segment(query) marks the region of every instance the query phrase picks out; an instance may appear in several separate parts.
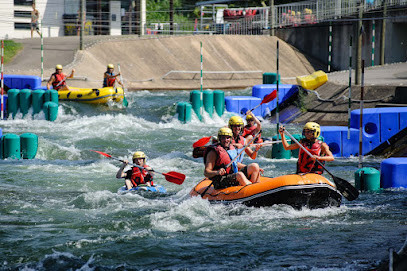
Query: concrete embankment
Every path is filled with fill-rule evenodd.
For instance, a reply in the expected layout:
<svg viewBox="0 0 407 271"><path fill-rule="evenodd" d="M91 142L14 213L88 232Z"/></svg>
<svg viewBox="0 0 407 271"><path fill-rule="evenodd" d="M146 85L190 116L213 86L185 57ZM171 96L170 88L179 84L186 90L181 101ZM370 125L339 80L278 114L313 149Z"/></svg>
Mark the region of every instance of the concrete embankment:
<svg viewBox="0 0 407 271"><path fill-rule="evenodd" d="M108 63L120 63L123 76L127 87L132 90L145 89L200 89L200 41L203 45L203 72L229 72L227 73L205 73L203 77L203 87L215 89L251 87L256 84L262 84L262 72L276 72L276 44L278 39L280 44L279 65L279 71L283 79L281 83L295 83L294 78L299 75L309 74L316 71L308 60L291 46L275 37L265 36L225 36L218 35L214 36L185 36L150 38L141 39L136 37L105 38L85 37L86 49L78 52L78 37L68 37L44 39L44 76L46 80L54 70L55 64L63 64L67 74L72 67L76 69L75 77L87 80L71 80L70 85L78 87L101 87L103 74ZM23 52L12 61L6 68L6 73L40 75L40 39L34 40L17 40L25 45ZM171 71L196 71L199 73L174 73L164 76ZM259 71L255 73L231 73L234 71Z"/></svg>

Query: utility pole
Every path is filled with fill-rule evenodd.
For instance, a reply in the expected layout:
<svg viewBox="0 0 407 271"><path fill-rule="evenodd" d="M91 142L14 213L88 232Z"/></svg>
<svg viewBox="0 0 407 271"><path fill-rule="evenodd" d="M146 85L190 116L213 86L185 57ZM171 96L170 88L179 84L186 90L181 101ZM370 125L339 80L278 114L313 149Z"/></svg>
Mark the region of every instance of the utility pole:
<svg viewBox="0 0 407 271"><path fill-rule="evenodd" d="M383 9L383 16L381 32L380 51L380 65L384 65L385 63L384 54L385 56L385 44L386 26L387 8L386 0L384 0L382 1Z"/></svg>
<svg viewBox="0 0 407 271"><path fill-rule="evenodd" d="M173 21L174 17L174 13L173 0L171 0L169 1L169 5L170 13L169 11L170 27L170 35L173 35L174 34Z"/></svg>
<svg viewBox="0 0 407 271"><path fill-rule="evenodd" d="M363 1L360 1L359 6L358 24L357 35L358 39L357 40L356 59L356 63L355 78L355 84L359 86L361 79L361 75L362 55L362 48L363 28L362 20L363 16Z"/></svg>
<svg viewBox="0 0 407 271"><path fill-rule="evenodd" d="M270 0L270 14L269 18L270 22L270 36L275 36L274 27L274 20L275 16L274 11L274 0Z"/></svg>
<svg viewBox="0 0 407 271"><path fill-rule="evenodd" d="M80 44L79 49L82 50L83 50L83 43L84 27L85 15L84 17L85 9L85 0L80 0Z"/></svg>

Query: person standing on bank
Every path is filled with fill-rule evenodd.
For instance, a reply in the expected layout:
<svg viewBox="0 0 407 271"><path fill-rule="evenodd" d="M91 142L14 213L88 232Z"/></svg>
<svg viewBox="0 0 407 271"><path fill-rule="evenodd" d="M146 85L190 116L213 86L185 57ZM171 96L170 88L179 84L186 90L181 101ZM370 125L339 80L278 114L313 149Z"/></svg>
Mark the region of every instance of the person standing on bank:
<svg viewBox="0 0 407 271"><path fill-rule="evenodd" d="M252 163L247 166L235 160L230 167L225 168L238 154L237 149L231 144L233 134L230 128L223 127L218 132L218 142L207 147L204 154L204 161L205 165L204 176L212 180L215 189L220 189L232 186L236 186L240 185L243 186L258 182L260 179L260 175L263 171L257 163Z"/></svg>
<svg viewBox="0 0 407 271"><path fill-rule="evenodd" d="M316 162L316 160L320 161L322 165L327 161L334 161L334 157L327 144L317 139L320 135L321 130L319 124L314 122L309 122L304 125L302 134L305 138L302 139L298 142L305 147L313 156L311 157L304 151L300 149L299 156L297 163L297 173L311 173L322 174L323 170L322 166ZM281 126L279 130L282 139L282 143L285 150L293 150L301 147L295 143L289 145L284 135L285 127Z"/></svg>
<svg viewBox="0 0 407 271"><path fill-rule="evenodd" d="M33 2L32 6L33 10L31 12L31 38L33 38L33 34L34 30L41 36L41 32L39 30L39 22L38 22L40 15L39 11L37 10L35 6L35 2Z"/></svg>
<svg viewBox="0 0 407 271"><path fill-rule="evenodd" d="M65 75L62 71L63 68L62 65L58 64L57 66L56 64L56 69L55 73L52 74L47 84L47 89L50 89L52 84L53 89L58 90L56 91L63 90L69 90L69 88L66 83L66 79L68 79L73 78L75 70L73 68L70 75L68 76Z"/></svg>
<svg viewBox="0 0 407 271"><path fill-rule="evenodd" d="M107 66L107 70L104 74L103 85L103 87L114 87L115 82L118 81L116 82L122 86L123 89L123 85L122 82L116 77L120 76L120 73L116 74L114 74L114 65L112 64L108 64Z"/></svg>
<svg viewBox="0 0 407 271"><path fill-rule="evenodd" d="M152 172L152 168L146 165L146 156L144 152L140 151L136 151L133 155L133 163L145 169L141 169L137 167L133 167L125 172L123 172L124 168L128 165L128 161L126 159L118 171L116 175L116 179L125 178L125 183L127 190L137 187L139 185L144 184L150 187L154 185L153 181L154 173Z"/></svg>

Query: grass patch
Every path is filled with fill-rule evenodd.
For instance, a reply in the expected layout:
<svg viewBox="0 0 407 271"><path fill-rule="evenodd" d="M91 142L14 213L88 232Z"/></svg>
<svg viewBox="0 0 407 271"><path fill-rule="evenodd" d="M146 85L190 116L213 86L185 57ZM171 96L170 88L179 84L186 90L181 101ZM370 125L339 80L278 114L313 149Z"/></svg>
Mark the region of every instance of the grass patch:
<svg viewBox="0 0 407 271"><path fill-rule="evenodd" d="M17 43L11 40L5 40L4 43L4 64L6 64L12 60L15 55L17 55L18 52L23 49L23 45L21 43Z"/></svg>

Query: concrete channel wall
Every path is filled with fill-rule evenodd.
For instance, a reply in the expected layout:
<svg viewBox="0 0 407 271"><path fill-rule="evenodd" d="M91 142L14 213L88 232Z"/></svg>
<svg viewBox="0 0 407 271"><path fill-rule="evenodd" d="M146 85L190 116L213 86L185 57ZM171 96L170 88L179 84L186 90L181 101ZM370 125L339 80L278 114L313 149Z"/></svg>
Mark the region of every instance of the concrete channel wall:
<svg viewBox="0 0 407 271"><path fill-rule="evenodd" d="M329 22L290 28L280 29L276 31L276 35L301 51L313 57L326 64L326 72L328 67ZM331 71L338 70L346 70L349 66L349 40L351 35L353 38L353 51L352 55L353 69L356 65L356 57L357 33L358 21L353 19L346 20L332 21L332 54ZM407 62L407 18L404 10L390 12L386 21L385 38L385 64L403 62ZM373 17L381 18L383 14L380 12L369 14L370 18L364 17L363 22L363 28L362 57L365 61L365 66L371 66L372 61ZM381 19L377 19L375 22L374 65L380 65L380 58L381 32L383 23Z"/></svg>

